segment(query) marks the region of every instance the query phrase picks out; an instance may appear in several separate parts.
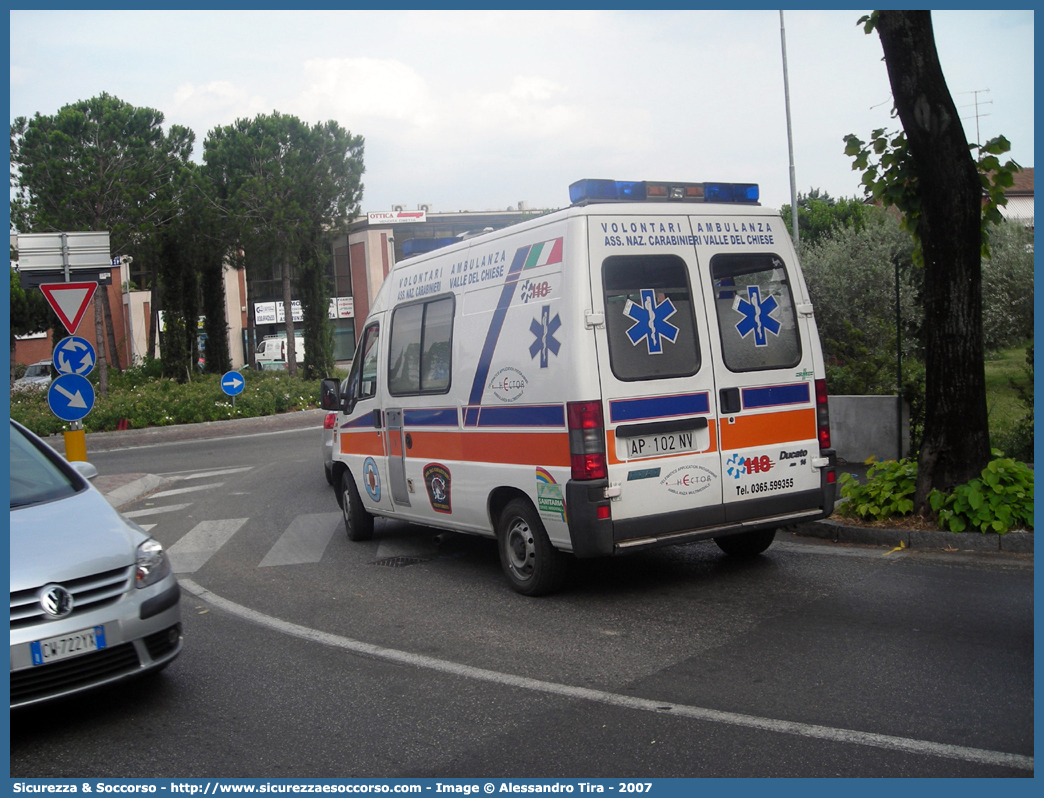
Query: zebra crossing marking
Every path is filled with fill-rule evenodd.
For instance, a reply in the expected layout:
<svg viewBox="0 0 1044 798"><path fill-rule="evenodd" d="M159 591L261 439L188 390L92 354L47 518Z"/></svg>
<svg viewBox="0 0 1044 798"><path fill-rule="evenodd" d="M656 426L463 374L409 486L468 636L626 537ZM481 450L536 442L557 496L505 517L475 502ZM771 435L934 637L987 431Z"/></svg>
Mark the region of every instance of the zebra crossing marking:
<svg viewBox="0 0 1044 798"><path fill-rule="evenodd" d="M297 516L268 552L258 567L315 563L320 561L341 520L341 513L324 513Z"/></svg>
<svg viewBox="0 0 1044 798"><path fill-rule="evenodd" d="M241 518L224 520L204 521L199 523L168 550L175 573L192 573L204 565L249 519Z"/></svg>
<svg viewBox="0 0 1044 798"><path fill-rule="evenodd" d="M122 513L126 518L133 519L180 511L191 506L191 503L176 504L131 511Z"/></svg>
<svg viewBox="0 0 1044 798"><path fill-rule="evenodd" d="M149 498L162 498L221 487L226 483L221 482L219 483L213 483L204 485L200 485L162 491L154 494Z"/></svg>

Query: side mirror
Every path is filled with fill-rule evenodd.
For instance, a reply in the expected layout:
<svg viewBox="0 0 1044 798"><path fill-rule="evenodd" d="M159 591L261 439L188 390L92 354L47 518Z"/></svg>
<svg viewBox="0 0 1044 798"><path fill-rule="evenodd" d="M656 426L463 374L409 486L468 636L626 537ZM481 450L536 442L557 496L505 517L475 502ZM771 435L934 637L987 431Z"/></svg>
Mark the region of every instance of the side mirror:
<svg viewBox="0 0 1044 798"><path fill-rule="evenodd" d="M338 380L333 378L322 379L321 386L321 406L324 410L331 411L340 410L342 406L340 391L340 384Z"/></svg>
<svg viewBox="0 0 1044 798"><path fill-rule="evenodd" d="M84 461L69 461L69 464L82 476L88 480L93 480L98 476L98 472L97 468L88 462Z"/></svg>

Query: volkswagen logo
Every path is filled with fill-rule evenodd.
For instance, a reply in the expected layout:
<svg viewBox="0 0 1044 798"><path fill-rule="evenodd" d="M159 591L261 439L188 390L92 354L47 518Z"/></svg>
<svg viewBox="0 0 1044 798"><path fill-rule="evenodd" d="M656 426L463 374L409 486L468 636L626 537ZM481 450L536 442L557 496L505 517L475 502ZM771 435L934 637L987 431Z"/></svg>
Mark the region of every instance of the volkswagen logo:
<svg viewBox="0 0 1044 798"><path fill-rule="evenodd" d="M72 613L74 602L72 594L59 584L52 584L44 587L41 592L40 605L46 615L51 618L62 618Z"/></svg>

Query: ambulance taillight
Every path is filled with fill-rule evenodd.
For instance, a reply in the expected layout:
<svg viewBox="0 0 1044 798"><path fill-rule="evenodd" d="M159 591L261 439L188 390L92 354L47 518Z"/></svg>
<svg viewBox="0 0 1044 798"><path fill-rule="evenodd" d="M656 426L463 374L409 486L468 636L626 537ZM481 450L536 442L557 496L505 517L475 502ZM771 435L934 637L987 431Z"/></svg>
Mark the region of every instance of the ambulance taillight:
<svg viewBox="0 0 1044 798"><path fill-rule="evenodd" d="M831 443L829 421L827 387L825 379L816 379L815 384L817 423L817 434L819 445L821 450L830 449Z"/></svg>
<svg viewBox="0 0 1044 798"><path fill-rule="evenodd" d="M567 413L570 445L571 467L571 475L573 480L591 480L608 478L605 448L605 435L601 403L597 401L567 403Z"/></svg>

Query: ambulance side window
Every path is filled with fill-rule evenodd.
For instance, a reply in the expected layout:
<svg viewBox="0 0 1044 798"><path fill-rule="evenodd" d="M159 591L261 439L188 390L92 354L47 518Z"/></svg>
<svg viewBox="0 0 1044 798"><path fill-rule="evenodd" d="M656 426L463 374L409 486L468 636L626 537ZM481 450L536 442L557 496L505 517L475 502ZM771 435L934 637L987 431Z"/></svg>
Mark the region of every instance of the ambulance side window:
<svg viewBox="0 0 1044 798"><path fill-rule="evenodd" d="M454 300L451 296L398 308L393 312L389 353L389 390L392 395L402 395L432 393L444 393L449 390L451 369L451 348L454 306Z"/></svg>
<svg viewBox="0 0 1044 798"><path fill-rule="evenodd" d="M606 320L611 367L616 379L630 381L693 376L700 368L700 350L697 338L687 265L676 255L645 255L641 256L613 256L605 259L602 267Z"/></svg>
<svg viewBox="0 0 1044 798"><path fill-rule="evenodd" d="M719 254L711 258L710 266L714 287L714 301L725 366L731 371L740 372L793 367L801 361L801 345L788 273L781 257L773 254Z"/></svg>
<svg viewBox="0 0 1044 798"><path fill-rule="evenodd" d="M379 328L379 324L372 324L364 330L357 348L349 375L342 387L342 395L348 393L349 406L346 412L350 412L358 401L374 397L377 390L377 376Z"/></svg>
<svg viewBox="0 0 1044 798"><path fill-rule="evenodd" d="M378 325L373 325L365 329L361 351L362 360L358 399L370 398L376 395L377 389L378 349L379 329Z"/></svg>

